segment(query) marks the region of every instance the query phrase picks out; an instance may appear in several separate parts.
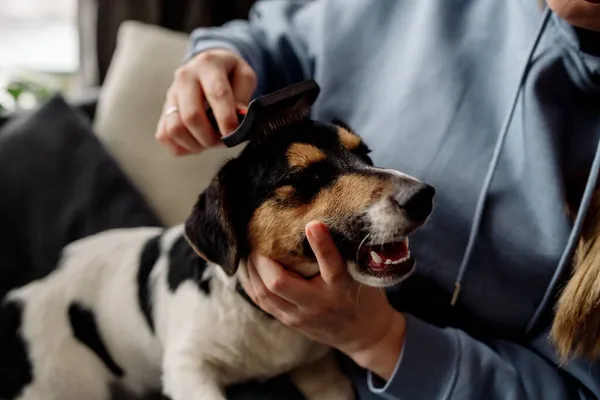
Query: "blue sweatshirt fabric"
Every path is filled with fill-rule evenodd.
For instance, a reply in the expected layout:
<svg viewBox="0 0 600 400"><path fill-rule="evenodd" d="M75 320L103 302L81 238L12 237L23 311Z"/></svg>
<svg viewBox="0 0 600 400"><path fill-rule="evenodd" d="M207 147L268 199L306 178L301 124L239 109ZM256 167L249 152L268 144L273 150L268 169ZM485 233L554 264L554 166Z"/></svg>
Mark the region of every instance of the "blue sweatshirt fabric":
<svg viewBox="0 0 600 400"><path fill-rule="evenodd" d="M348 374L353 378L361 399L544 399L600 399L600 365L579 360L560 366L547 336L553 302L543 303L544 297L556 298L560 282L555 275L573 225L564 212L566 183L578 172L590 168L600 136L600 36L585 35L551 14L532 57L528 55L544 16L537 0L396 0L328 0L296 1L261 1L254 6L249 21L233 21L219 28L197 29L192 36L188 58L208 48L225 47L242 54L259 75L258 95L307 78L315 78L322 90L313 110L314 118L325 121L337 118L345 121L367 141L376 164L410 173L437 188L436 208L430 222L411 239L411 249L418 262L416 275L389 291L390 302L408 317L406 340L393 377L386 383L348 363ZM454 308L450 302L492 156L518 88L519 95L486 197L480 228L461 282L462 291ZM518 83L525 69L524 84Z"/></svg>

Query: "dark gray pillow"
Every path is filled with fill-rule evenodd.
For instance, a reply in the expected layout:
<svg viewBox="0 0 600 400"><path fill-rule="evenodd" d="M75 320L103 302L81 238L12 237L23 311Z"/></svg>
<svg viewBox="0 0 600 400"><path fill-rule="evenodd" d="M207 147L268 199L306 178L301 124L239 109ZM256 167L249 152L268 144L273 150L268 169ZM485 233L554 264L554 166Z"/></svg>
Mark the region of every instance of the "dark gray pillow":
<svg viewBox="0 0 600 400"><path fill-rule="evenodd" d="M54 268L63 247L74 240L112 228L142 226L159 226L160 222L141 195L120 169L92 132L90 120L81 112L68 104L61 95L57 95L35 111L13 117L0 128L0 298L10 289L47 274Z"/></svg>

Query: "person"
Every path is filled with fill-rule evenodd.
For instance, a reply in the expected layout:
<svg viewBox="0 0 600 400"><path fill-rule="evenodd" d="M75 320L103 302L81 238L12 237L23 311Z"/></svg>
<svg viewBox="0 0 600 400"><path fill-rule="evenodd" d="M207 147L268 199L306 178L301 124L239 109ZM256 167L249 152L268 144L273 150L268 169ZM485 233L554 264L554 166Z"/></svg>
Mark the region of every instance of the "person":
<svg viewBox="0 0 600 400"><path fill-rule="evenodd" d="M317 120L341 119L365 139L376 165L411 173L436 188L436 207L428 224L411 238L411 250L419 262L413 277L386 292L363 287L355 297L348 296L348 275L324 223L312 220L306 227L308 240L318 259L322 275L311 280L301 279L257 253L250 256L248 293L265 311L312 338L338 348L346 373L352 378L360 399L600 399L600 365L580 358L561 365L548 335L554 301L565 277L564 254L568 254L572 223L565 215L563 194L571 176L592 164L600 133L600 3L589 0L551 0L546 7L535 0L394 1L323 0L315 1L258 1L246 21L232 21L220 27L200 28L192 32L189 51L166 96L164 111L155 138L177 156L194 154L213 146L222 146L220 137L236 128L235 104L247 104L252 97L313 77L322 88L311 114ZM204 112L209 103L218 123L218 132L211 128Z"/></svg>

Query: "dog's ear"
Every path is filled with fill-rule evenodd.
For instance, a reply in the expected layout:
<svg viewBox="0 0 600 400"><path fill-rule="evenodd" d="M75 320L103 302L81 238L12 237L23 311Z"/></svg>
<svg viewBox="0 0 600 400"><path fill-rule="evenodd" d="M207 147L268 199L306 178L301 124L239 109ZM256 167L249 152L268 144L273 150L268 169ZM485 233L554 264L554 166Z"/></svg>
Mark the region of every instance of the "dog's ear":
<svg viewBox="0 0 600 400"><path fill-rule="evenodd" d="M340 119L334 118L331 122L332 124L342 128L351 133L357 136L358 136L354 130L345 122Z"/></svg>
<svg viewBox="0 0 600 400"><path fill-rule="evenodd" d="M198 255L210 262L220 265L228 276L234 275L237 270L240 259L238 242L227 204L226 189L218 177L215 177L209 186L199 197L190 215L185 222L185 236L187 240Z"/></svg>
<svg viewBox="0 0 600 400"><path fill-rule="evenodd" d="M340 141L348 150L359 157L364 161L370 165L373 165L373 160L368 156L371 151L358 134L346 123L338 119L335 119L330 122L337 127Z"/></svg>

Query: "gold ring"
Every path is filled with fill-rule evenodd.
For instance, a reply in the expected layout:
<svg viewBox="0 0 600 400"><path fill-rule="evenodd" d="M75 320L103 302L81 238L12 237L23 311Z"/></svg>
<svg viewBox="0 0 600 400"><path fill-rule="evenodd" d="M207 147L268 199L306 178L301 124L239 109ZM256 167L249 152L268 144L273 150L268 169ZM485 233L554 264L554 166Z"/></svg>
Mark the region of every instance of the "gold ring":
<svg viewBox="0 0 600 400"><path fill-rule="evenodd" d="M165 112L165 115L170 115L179 111L177 106L170 106L172 107L168 107Z"/></svg>

